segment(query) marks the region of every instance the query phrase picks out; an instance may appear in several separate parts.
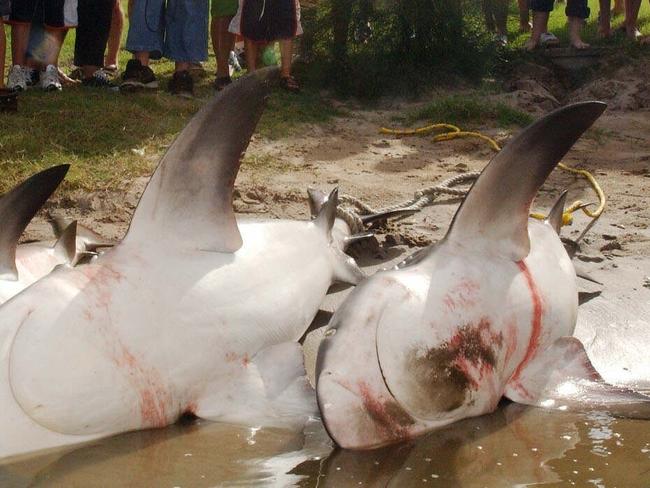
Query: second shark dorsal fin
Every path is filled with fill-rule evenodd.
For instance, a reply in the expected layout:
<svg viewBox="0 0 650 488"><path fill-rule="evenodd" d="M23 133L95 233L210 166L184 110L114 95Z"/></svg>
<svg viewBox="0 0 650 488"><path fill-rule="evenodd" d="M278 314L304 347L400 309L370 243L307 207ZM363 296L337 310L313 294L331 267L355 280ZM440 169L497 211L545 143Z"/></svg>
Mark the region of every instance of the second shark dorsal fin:
<svg viewBox="0 0 650 488"><path fill-rule="evenodd" d="M112 247L117 243L114 241L106 239L89 228L77 222L77 228L76 233L78 244L81 245L77 247L82 251L88 251L93 252L100 248ZM58 215L51 215L50 219L50 223L57 240L74 220Z"/></svg>
<svg viewBox="0 0 650 488"><path fill-rule="evenodd" d="M277 69L262 69L240 79L220 92L195 115L166 152L145 190L137 207L124 242L146 242L175 247L186 247L198 250L218 252L235 252L243 243L238 229L232 204L234 183L239 169L241 158L260 119L270 87L271 80L277 76Z"/></svg>
<svg viewBox="0 0 650 488"><path fill-rule="evenodd" d="M338 188L336 188L331 191L326 200L322 205L317 216L314 220L314 222L318 227L322 229L329 235L331 235L331 231L334 225L335 220L338 207Z"/></svg>
<svg viewBox="0 0 650 488"><path fill-rule="evenodd" d="M516 261L523 259L528 255L530 247L527 224L530 206L537 192L550 173L578 139L605 110L606 104L599 102L581 102L555 110L526 128L510 141L496 157L488 164L472 187L456 214L447 236L447 240L470 245L473 249L488 247L494 252Z"/></svg>
<svg viewBox="0 0 650 488"><path fill-rule="evenodd" d="M566 200L568 191L566 190L561 193L561 194L556 201L550 211L545 221L550 224L554 229L559 236L563 222L563 217Z"/></svg>
<svg viewBox="0 0 650 488"><path fill-rule="evenodd" d="M32 176L10 191L0 197L0 279L14 280L18 278L15 260L16 247L20 237L27 226L34 216L63 180L69 168L69 165L59 165L40 172Z"/></svg>
<svg viewBox="0 0 650 488"><path fill-rule="evenodd" d="M61 234L54 246L54 251L56 255L65 260L68 264L73 265L75 264L77 253L76 245L77 229L77 221L74 221L69 224Z"/></svg>

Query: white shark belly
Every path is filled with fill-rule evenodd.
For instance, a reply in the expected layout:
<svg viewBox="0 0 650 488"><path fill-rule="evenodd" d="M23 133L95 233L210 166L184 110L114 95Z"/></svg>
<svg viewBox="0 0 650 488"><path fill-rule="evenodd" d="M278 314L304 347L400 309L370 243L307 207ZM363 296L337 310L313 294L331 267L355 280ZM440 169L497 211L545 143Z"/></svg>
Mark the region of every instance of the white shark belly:
<svg viewBox="0 0 650 488"><path fill-rule="evenodd" d="M2 406L11 405L14 414L0 420L0 431L9 433L7 451L0 447L0 455L54 446L135 429L162 426L175 421L182 412L195 411L206 396L221 388L224 396L241 386L236 379L245 379L256 354L268 347L298 339L313 317L332 279L329 261L318 253L319 237L304 224L242 225L246 245L234 254L201 252L182 255L145 255L144 250L121 246L106 254L100 262L53 273L3 307L3 328L6 334L1 365L12 391L3 391ZM28 423L36 434L26 444L20 439Z"/></svg>
<svg viewBox="0 0 650 488"><path fill-rule="evenodd" d="M5 302L53 270L59 264L63 263L64 259L55 255L52 248L49 244L39 243L22 244L16 248L16 266L18 273L18 279L14 281L8 280L0 280L0 304Z"/></svg>

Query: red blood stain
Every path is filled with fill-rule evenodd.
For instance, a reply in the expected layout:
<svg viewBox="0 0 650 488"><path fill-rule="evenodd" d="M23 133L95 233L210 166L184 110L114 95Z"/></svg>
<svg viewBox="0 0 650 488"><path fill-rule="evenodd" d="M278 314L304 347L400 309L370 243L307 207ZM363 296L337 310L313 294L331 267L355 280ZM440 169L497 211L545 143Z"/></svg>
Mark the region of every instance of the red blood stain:
<svg viewBox="0 0 650 488"><path fill-rule="evenodd" d="M238 357L238 355L234 352L227 352L225 355L226 362L227 362L231 363L236 361Z"/></svg>
<svg viewBox="0 0 650 488"><path fill-rule="evenodd" d="M505 361L505 366L509 363L517 349L518 329L514 318L506 327L506 335L507 339Z"/></svg>
<svg viewBox="0 0 650 488"><path fill-rule="evenodd" d="M393 400L385 400L375 397L368 385L361 380L358 384L359 393L366 411L370 417L375 423L381 433L393 440L406 440L410 438L409 430L409 426L415 423L414 419Z"/></svg>
<svg viewBox="0 0 650 488"><path fill-rule="evenodd" d="M248 355L249 354L245 354L242 359L242 364L245 368L246 367L250 364L250 359Z"/></svg>
<svg viewBox="0 0 650 488"><path fill-rule="evenodd" d="M526 352L522 361L516 369L511 378L514 386L525 396L530 396L523 386L518 382L522 371L525 367L534 357L539 347L542 328L542 300L536 285L529 269L523 261L518 261L517 265L523 274L530 292L533 305L533 315L531 323L531 334Z"/></svg>
<svg viewBox="0 0 650 488"><path fill-rule="evenodd" d="M443 302L449 311L453 311L459 308L464 308L474 306L476 303L476 295L481 287L477 283L468 279L464 279L447 293L443 298Z"/></svg>

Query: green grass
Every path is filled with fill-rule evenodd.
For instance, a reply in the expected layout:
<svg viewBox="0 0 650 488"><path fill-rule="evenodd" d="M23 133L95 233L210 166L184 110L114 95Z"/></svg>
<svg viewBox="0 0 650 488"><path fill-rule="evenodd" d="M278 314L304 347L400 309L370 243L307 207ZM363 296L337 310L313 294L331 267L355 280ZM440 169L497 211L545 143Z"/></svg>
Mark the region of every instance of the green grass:
<svg viewBox="0 0 650 488"><path fill-rule="evenodd" d="M195 85L196 99L188 100L171 96L163 90L174 69L173 62L162 60L151 64L164 88L154 93L124 94L80 87L65 87L61 93L45 93L38 89L31 89L19 97L19 112L15 114L0 114L0 192L5 191L21 180L39 170L56 164L71 163L72 167L59 194L78 189L93 190L118 189L132 178L150 174L163 151L189 119L214 92L211 86L212 74ZM305 88L302 93L295 95L280 91L274 92L258 128L260 135L270 138L285 137L307 123L322 123L338 113L329 103L315 91ZM68 73L72 67L75 31L71 30L66 38L59 60L61 68ZM213 53L204 65L207 73L214 73L216 66ZM122 49L120 53L120 66L124 67L131 54ZM11 65L8 41L7 65ZM127 23L123 36L123 46L128 28ZM5 32L8 38L10 29L6 27Z"/></svg>
<svg viewBox="0 0 650 488"><path fill-rule="evenodd" d="M524 126L529 124L533 119L529 114L515 109L503 103L495 103L483 100L475 95L454 95L440 98L420 108L406 114L405 121L408 125L423 120L432 123L467 124L478 124L483 125L488 122L497 124L501 127Z"/></svg>
<svg viewBox="0 0 650 488"><path fill-rule="evenodd" d="M632 44L622 35L615 35L609 39L602 39L598 37L598 22L599 0L589 0L590 16L583 31L583 40L597 46L619 46L623 44ZM549 18L549 31L554 33L559 38L563 45L568 45L568 38L567 19L564 11L567 4L556 2L555 7ZM530 35L519 33L519 17L516 8L516 2L513 2L512 9L508 22L509 37L513 48L518 48L522 47ZM650 2L643 0L639 15L639 28L644 35L650 35ZM622 24L624 16L620 15L612 18L612 31Z"/></svg>

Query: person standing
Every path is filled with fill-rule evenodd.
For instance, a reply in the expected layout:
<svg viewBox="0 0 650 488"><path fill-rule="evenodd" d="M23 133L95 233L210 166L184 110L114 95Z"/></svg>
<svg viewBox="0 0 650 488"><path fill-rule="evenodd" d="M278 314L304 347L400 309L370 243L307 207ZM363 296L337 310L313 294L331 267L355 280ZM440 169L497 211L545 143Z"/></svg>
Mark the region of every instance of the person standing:
<svg viewBox="0 0 650 488"><path fill-rule="evenodd" d="M221 90L232 82L230 75L229 60L230 52L233 51L235 43L235 35L229 32L229 26L238 9L238 0L212 0L211 5L211 17L212 17L210 29L213 48L215 54L217 65L216 75L213 87L217 90Z"/></svg>
<svg viewBox="0 0 650 488"><path fill-rule="evenodd" d="M89 87L112 88L113 84L109 80L107 74L103 71L104 57L110 30L114 6L114 0L78 0L78 24L75 42L74 64L82 69L83 75L82 84Z"/></svg>
<svg viewBox="0 0 650 488"><path fill-rule="evenodd" d="M482 6L487 29L492 33L496 34L497 40L500 44L505 46L508 42L507 31L507 20L509 0L482 0Z"/></svg>
<svg viewBox="0 0 650 488"><path fill-rule="evenodd" d="M144 0L133 0L129 7L130 24L125 48L133 54L134 58L128 61L119 90L130 91L144 88L149 89L158 89L158 82L155 75L149 66L150 60L165 57L175 62L175 71L168 85L168 90L173 94L186 97L193 97L193 81L189 71L192 64L207 60L208 28L208 0Z"/></svg>
<svg viewBox="0 0 650 488"><path fill-rule="evenodd" d="M581 39L581 31L585 21L589 17L590 11L587 4L587 0L567 0L567 5L565 12L568 18L569 26L569 37L571 45L577 49L585 49L590 46ZM533 27L531 37L526 43L526 49L531 50L535 49L540 43L542 35L547 32L549 15L553 8L554 0L531 0L530 5L533 12Z"/></svg>
<svg viewBox="0 0 650 488"><path fill-rule="evenodd" d="M230 32L241 35L245 41L246 60L249 71L254 71L257 67L259 48L276 41L280 43L281 65L281 86L288 91L295 92L300 91L300 86L291 74L291 67L293 51L293 39L302 34L302 27L300 21L300 7L299 0L239 0L239 8L230 25Z"/></svg>
<svg viewBox="0 0 650 488"><path fill-rule="evenodd" d="M104 70L115 73L119 68L119 52L124 24L124 13L123 13L120 0L114 0L114 6L111 21L107 46L107 51L104 63Z"/></svg>

